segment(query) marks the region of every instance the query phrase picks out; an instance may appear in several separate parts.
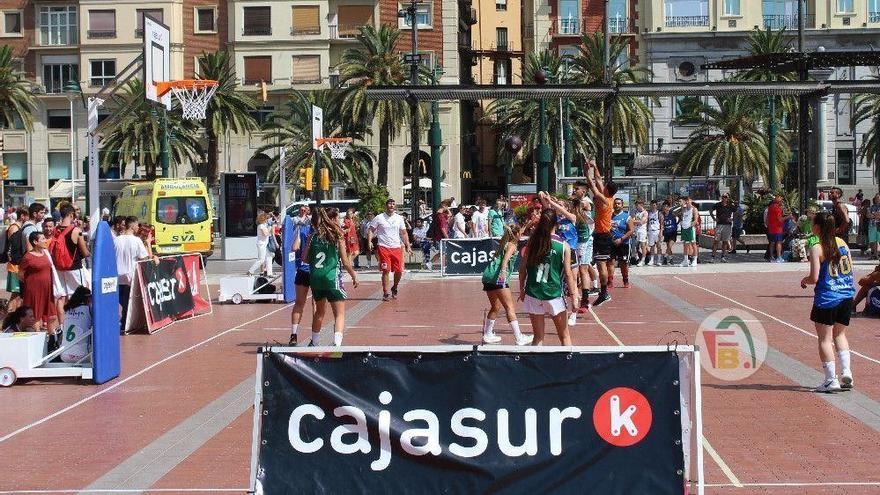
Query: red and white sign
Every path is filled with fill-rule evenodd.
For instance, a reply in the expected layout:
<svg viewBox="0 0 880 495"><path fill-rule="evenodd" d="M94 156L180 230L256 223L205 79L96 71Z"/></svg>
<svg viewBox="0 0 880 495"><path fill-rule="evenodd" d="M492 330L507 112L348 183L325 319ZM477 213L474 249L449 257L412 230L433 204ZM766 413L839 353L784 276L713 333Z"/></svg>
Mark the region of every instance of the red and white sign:
<svg viewBox="0 0 880 495"><path fill-rule="evenodd" d="M644 395L633 389L626 387L617 387L604 393L595 404L593 412L593 422L597 432L607 443L619 447L628 447L636 444L645 438L651 427L653 417L650 405Z"/></svg>

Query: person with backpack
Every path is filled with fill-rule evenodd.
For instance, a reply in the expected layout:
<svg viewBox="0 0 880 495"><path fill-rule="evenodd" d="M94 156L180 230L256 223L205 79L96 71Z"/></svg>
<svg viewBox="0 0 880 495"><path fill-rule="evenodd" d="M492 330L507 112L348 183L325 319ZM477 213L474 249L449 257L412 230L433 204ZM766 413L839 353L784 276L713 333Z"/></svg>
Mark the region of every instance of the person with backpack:
<svg viewBox="0 0 880 495"><path fill-rule="evenodd" d="M32 233L42 231L42 226L43 220L47 212L46 208L43 204L35 202L30 205L28 209L28 220L22 224L22 235L27 244L27 253L33 250L34 246L30 244L29 240Z"/></svg>
<svg viewBox="0 0 880 495"><path fill-rule="evenodd" d="M91 279L88 269L83 266L83 262L90 254L82 229L77 226L74 206L68 202L60 206L61 223L57 226L54 240L50 246L49 251L58 275L54 289L54 295L56 299L56 314L63 314L65 305L70 297L78 287L83 286L91 289Z"/></svg>
<svg viewBox="0 0 880 495"><path fill-rule="evenodd" d="M6 230L6 244L4 253L7 263L7 280L6 289L10 294L8 309L12 313L21 303L21 286L19 276L19 264L27 251L27 245L26 241L23 237L22 224L28 221L28 209L20 208L14 213L15 219Z"/></svg>

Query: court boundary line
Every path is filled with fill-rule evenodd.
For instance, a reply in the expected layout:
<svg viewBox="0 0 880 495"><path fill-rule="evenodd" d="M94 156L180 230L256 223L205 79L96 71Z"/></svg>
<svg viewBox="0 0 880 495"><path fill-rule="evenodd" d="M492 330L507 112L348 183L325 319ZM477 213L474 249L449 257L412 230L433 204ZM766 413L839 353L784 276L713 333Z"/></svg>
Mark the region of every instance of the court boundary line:
<svg viewBox="0 0 880 495"><path fill-rule="evenodd" d="M675 279L683 283L705 291L742 307L746 309L760 314L790 328L794 329L814 339L819 338L815 334L778 318L768 313L752 307L712 290L682 279L678 276L674 276ZM880 365L880 360L871 357L854 350L850 349L852 354L863 358L876 364Z"/></svg>
<svg viewBox="0 0 880 495"><path fill-rule="evenodd" d="M0 437L0 444L18 435L59 416L109 392L155 368L175 358L180 356L247 325L248 325L291 307L294 304L286 304L280 308L225 330L151 364L135 373L75 402L40 419L17 429L10 433Z"/></svg>

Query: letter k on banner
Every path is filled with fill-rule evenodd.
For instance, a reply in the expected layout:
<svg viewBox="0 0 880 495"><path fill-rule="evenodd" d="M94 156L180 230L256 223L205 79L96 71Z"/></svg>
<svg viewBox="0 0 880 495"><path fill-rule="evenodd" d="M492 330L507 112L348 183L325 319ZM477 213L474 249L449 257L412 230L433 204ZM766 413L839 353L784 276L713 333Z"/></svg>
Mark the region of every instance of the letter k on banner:
<svg viewBox="0 0 880 495"><path fill-rule="evenodd" d="M619 447L627 447L636 444L645 438L651 427L653 417L650 405L644 395L633 389L625 387L617 387L604 393L595 404L593 412L593 422L597 432L607 443Z"/></svg>

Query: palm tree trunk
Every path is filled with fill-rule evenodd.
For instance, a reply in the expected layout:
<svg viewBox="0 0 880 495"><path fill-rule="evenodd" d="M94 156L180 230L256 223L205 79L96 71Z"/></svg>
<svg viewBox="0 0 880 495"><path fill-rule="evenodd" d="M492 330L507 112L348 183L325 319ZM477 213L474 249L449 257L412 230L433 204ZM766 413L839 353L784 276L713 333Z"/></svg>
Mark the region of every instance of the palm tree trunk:
<svg viewBox="0 0 880 495"><path fill-rule="evenodd" d="M390 132L389 124L387 122L383 122L379 134L378 172L378 184L387 187L388 177L388 171Z"/></svg>
<svg viewBox="0 0 880 495"><path fill-rule="evenodd" d="M213 186L218 182L219 172L219 140L211 126L206 126L207 148L207 160L208 160L206 173L209 187Z"/></svg>

